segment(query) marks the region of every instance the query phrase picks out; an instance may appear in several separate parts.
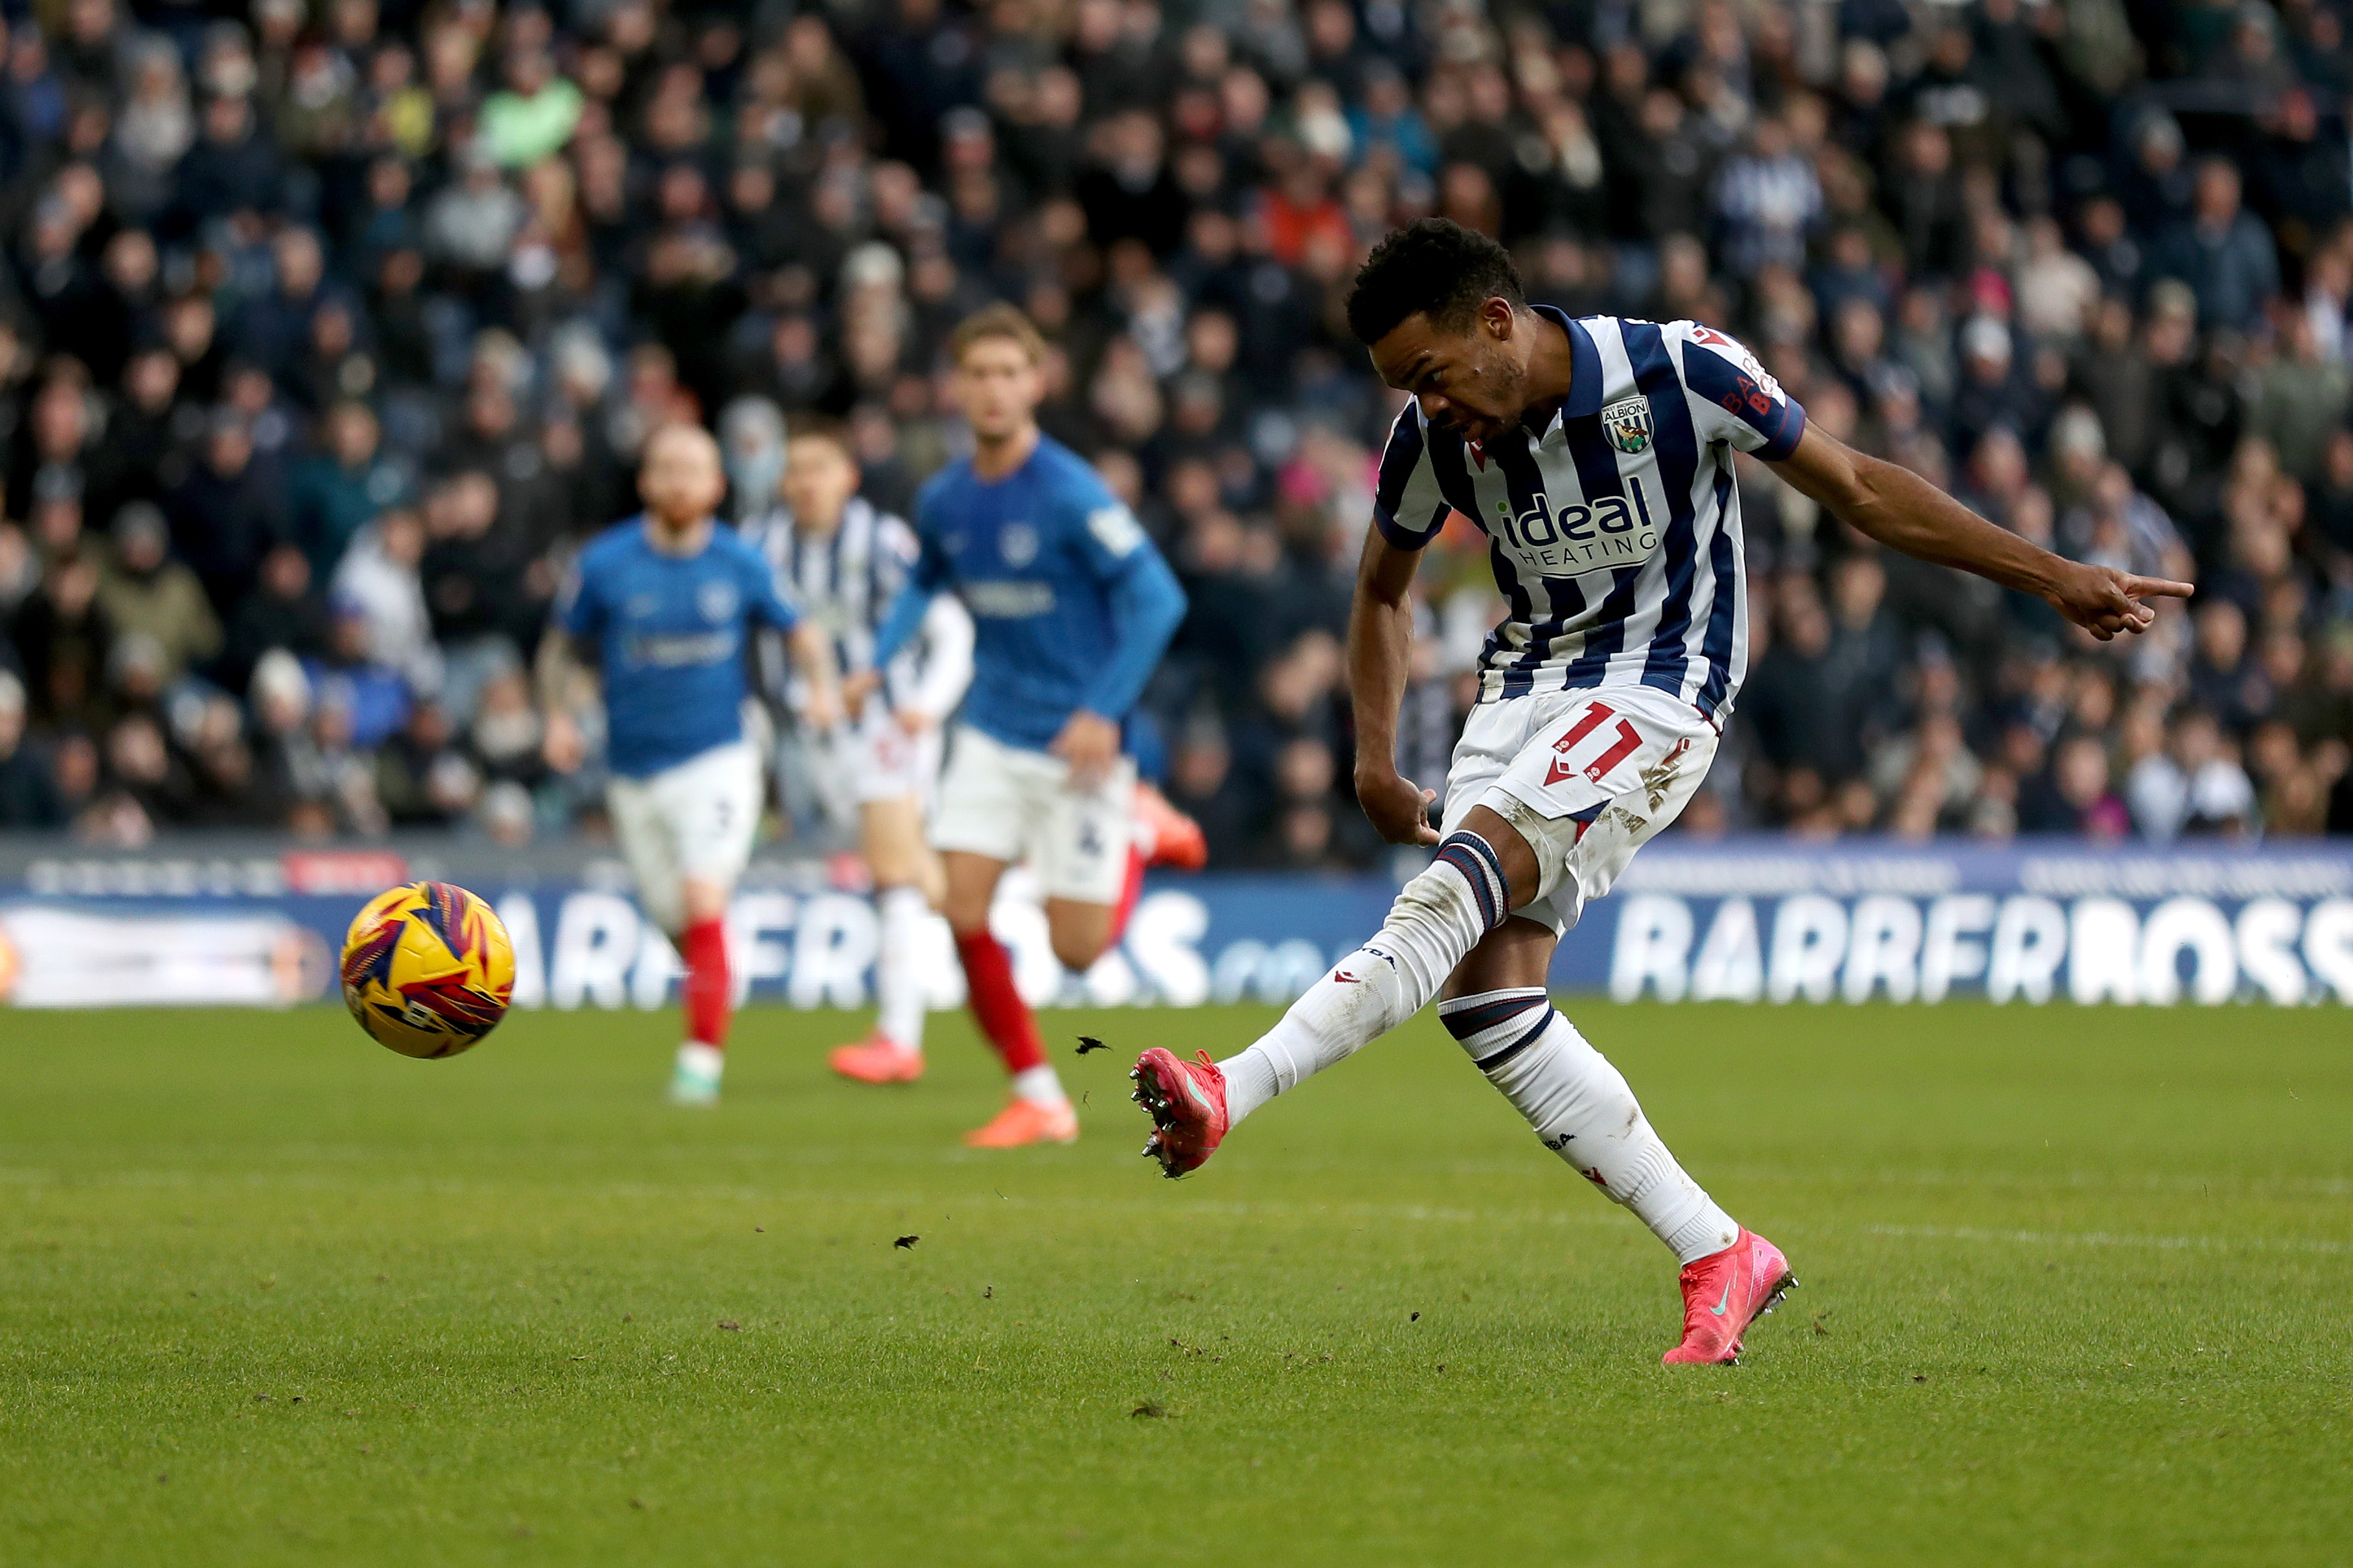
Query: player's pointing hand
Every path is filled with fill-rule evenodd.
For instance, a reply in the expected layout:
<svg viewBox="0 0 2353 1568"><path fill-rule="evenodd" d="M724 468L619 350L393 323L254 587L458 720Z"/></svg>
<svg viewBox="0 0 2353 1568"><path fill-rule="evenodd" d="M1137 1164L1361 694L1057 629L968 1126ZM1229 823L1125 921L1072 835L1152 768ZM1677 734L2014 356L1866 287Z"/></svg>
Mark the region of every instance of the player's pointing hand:
<svg viewBox="0 0 2353 1568"><path fill-rule="evenodd" d="M2145 632L2155 621L2155 608L2142 601L2157 597L2188 598L2196 592L2192 584L2127 574L2107 566L2070 563L2073 570L2044 595L2055 609L2103 642L2120 635Z"/></svg>

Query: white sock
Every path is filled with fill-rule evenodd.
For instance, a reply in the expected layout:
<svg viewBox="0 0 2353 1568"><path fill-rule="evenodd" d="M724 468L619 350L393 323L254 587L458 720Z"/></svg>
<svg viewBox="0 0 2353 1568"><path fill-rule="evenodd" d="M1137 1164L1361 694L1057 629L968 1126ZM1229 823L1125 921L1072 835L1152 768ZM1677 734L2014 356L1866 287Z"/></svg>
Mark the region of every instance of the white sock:
<svg viewBox="0 0 2353 1568"><path fill-rule="evenodd" d="M1493 850L1477 835L1459 831L1441 843L1437 858L1401 889L1379 934L1344 959L1295 1002L1272 1030L1240 1054L1218 1064L1226 1077L1229 1123L1236 1123L1274 1095L1335 1064L1419 1012L1472 947L1509 913L1504 878Z"/></svg>
<svg viewBox="0 0 2353 1568"><path fill-rule="evenodd" d="M1042 1063L1015 1074L1012 1080L1013 1092L1018 1098L1040 1106L1050 1108L1067 1104L1067 1097L1051 1065Z"/></svg>
<svg viewBox="0 0 2353 1568"><path fill-rule="evenodd" d="M1548 1148L1641 1219L1686 1264L1722 1250L1737 1240L1738 1226L1679 1165L1645 1118L1626 1080L1548 1001L1541 988L1489 991L1440 1003L1441 1019L1485 1075L1525 1117Z"/></svg>
<svg viewBox="0 0 2353 1568"><path fill-rule="evenodd" d="M720 1048L702 1042L691 1040L681 1043L675 1062L679 1069L698 1079L717 1082L722 1076L725 1053Z"/></svg>
<svg viewBox="0 0 2353 1568"><path fill-rule="evenodd" d="M877 899L880 925L880 942L877 967L878 1033L900 1045L920 1052L925 1016L926 982L923 970L923 927L931 909L920 889L902 886L881 889Z"/></svg>

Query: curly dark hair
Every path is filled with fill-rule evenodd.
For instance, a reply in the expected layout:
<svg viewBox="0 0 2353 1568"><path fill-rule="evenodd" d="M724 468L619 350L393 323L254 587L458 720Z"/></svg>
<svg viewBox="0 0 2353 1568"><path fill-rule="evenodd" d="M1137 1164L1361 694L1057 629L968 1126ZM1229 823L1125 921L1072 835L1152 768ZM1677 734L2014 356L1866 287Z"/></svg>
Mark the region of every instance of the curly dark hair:
<svg viewBox="0 0 2353 1568"><path fill-rule="evenodd" d="M1524 286L1508 252L1495 239L1441 217L1422 217L1386 237L1374 249L1356 277L1345 306L1349 329L1363 344L1373 344L1414 313L1426 313L1436 327L1459 331L1485 299L1501 297L1518 308L1525 305Z"/></svg>

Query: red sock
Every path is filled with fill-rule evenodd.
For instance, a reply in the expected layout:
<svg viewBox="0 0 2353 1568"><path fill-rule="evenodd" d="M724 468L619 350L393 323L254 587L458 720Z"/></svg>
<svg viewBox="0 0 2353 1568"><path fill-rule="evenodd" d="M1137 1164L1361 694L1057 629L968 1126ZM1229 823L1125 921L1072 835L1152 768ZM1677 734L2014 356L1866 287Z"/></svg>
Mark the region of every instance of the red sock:
<svg viewBox="0 0 2353 1568"><path fill-rule="evenodd" d="M1140 898L1148 858L1141 846L1131 846L1126 875L1122 893L1115 908L1107 945L1115 945L1121 941Z"/></svg>
<svg viewBox="0 0 2353 1568"><path fill-rule="evenodd" d="M681 946L686 968L682 994L688 1038L718 1047L724 1047L731 1021L731 984L723 921L714 917L687 926Z"/></svg>
<svg viewBox="0 0 2353 1568"><path fill-rule="evenodd" d="M957 933L955 943L967 982L969 1006L976 1019L1001 1058L1008 1073L1017 1074L1045 1062L1042 1042L1032 1014L1015 985L1009 954L993 935L985 931L971 934Z"/></svg>

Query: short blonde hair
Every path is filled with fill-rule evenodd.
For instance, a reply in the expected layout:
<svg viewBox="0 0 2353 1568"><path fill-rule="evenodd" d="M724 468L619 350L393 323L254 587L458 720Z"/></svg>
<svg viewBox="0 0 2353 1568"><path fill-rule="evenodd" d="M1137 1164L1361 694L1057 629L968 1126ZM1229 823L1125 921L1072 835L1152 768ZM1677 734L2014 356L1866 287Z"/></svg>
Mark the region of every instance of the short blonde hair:
<svg viewBox="0 0 2353 1568"><path fill-rule="evenodd" d="M1022 311L1009 303L998 301L977 310L959 322L950 336L951 359L960 364L970 348L981 342L992 339L1008 340L1018 345L1033 366L1043 363L1048 346L1039 330Z"/></svg>

